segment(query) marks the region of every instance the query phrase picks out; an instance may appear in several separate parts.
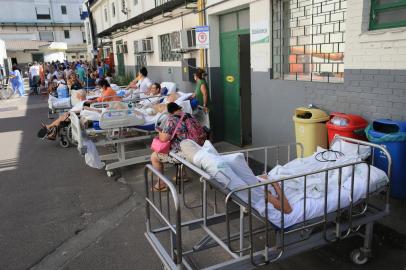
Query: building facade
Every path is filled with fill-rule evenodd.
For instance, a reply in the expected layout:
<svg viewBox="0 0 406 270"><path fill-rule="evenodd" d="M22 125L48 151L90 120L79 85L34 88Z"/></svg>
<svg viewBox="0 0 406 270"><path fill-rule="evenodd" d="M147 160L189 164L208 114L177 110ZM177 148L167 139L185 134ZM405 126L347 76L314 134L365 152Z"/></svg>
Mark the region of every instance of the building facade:
<svg viewBox="0 0 406 270"><path fill-rule="evenodd" d="M9 56L14 64L24 65L35 60L44 60L44 48L42 46L44 42L53 43L66 43L66 48L62 50L64 54L63 58L70 60L86 60L86 48L85 33L83 23L83 17L84 13L81 0L18 0L12 1L0 0L0 4L8 8L0 9L0 38L11 44L17 44L18 46L11 48L7 48L9 51ZM19 47L24 46L24 42L33 45L33 41L37 41L37 46L28 50L20 50ZM20 44L15 41L22 41ZM59 45L59 49L63 48Z"/></svg>
<svg viewBox="0 0 406 270"><path fill-rule="evenodd" d="M202 10L194 2L185 7L185 1L118 1L98 0L92 4L91 10L94 15L99 44L107 44L114 51L119 70L133 71L140 63L150 69L151 77L157 81L170 80L176 82L181 90L192 91L194 87L193 83L186 81L183 73L185 66L204 66L208 71L215 123L213 128L217 139L223 139L237 145L265 145L291 142L295 139L292 116L296 107L312 104L329 112L336 111L358 114L369 120L383 118L406 120L406 25L405 16L406 4L390 1L383 5L371 0L207 0ZM198 16L204 13L204 24L210 25L210 48L201 56L200 51L191 49L178 50L178 43L171 40L171 32L193 28L201 23ZM140 54L133 45L136 40L153 39L153 49ZM144 2L161 5L144 8ZM168 3L177 4L177 8L168 8ZM129 10L126 14L121 11L123 6ZM166 54L167 43L171 53Z"/></svg>

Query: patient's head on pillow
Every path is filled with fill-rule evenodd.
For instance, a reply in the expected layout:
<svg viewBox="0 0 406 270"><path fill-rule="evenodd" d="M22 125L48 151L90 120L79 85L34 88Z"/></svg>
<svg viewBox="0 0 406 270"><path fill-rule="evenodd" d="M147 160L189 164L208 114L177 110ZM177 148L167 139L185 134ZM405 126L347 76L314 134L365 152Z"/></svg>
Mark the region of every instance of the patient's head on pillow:
<svg viewBox="0 0 406 270"><path fill-rule="evenodd" d="M185 158L190 162L193 162L193 159L196 153L200 150L201 150L201 146L200 146L195 142L193 140L187 139L182 141L181 140L180 146L182 154L184 154Z"/></svg>
<svg viewBox="0 0 406 270"><path fill-rule="evenodd" d="M181 96L177 93L174 93L170 94L167 98L166 104L167 103L175 102L175 101Z"/></svg>

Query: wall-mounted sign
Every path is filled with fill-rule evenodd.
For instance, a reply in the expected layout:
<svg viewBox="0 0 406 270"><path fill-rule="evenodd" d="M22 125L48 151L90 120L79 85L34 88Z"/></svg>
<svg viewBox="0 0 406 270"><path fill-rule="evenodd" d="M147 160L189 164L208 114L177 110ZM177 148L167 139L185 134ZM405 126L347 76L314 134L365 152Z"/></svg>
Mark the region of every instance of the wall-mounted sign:
<svg viewBox="0 0 406 270"><path fill-rule="evenodd" d="M209 36L209 26L196 26L195 30L196 34L196 47L199 49L209 49L209 45L210 41Z"/></svg>
<svg viewBox="0 0 406 270"><path fill-rule="evenodd" d="M251 44L269 43L270 39L269 26L269 22L267 21L263 21L259 22L255 22L251 23L251 33L250 38L251 36Z"/></svg>
<svg viewBox="0 0 406 270"><path fill-rule="evenodd" d="M234 76L227 76L226 79L227 82L232 83L233 83L235 79Z"/></svg>

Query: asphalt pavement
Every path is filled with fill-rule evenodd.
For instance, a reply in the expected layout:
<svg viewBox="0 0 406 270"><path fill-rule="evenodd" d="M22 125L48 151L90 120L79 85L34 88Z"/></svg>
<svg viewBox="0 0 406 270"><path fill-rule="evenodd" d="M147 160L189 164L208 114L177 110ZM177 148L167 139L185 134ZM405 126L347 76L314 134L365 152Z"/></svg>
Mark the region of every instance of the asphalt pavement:
<svg viewBox="0 0 406 270"><path fill-rule="evenodd" d="M56 142L40 140L35 136L42 120L48 123L46 101L43 97L34 96L18 100L0 101L0 270L45 269L93 270L116 269L161 269L161 264L144 237L145 225L145 216L143 204L143 165L123 169L120 177L108 178L103 170L95 170L87 166L75 147L63 149ZM393 214L375 227L374 234L373 257L370 262L363 266L356 266L350 261L349 252L361 246L361 240L357 238L346 240L284 260L264 269L287 269L291 270L306 269L355 269L406 269L406 238L404 234L406 210L404 202L394 202L395 207ZM206 261L196 260L196 265L204 266Z"/></svg>

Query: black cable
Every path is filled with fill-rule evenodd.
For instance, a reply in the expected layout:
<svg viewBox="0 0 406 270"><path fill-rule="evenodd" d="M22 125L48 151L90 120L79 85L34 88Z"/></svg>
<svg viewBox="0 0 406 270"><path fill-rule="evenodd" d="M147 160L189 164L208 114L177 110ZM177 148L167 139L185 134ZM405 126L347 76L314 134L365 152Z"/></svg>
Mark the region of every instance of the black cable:
<svg viewBox="0 0 406 270"><path fill-rule="evenodd" d="M320 152L315 155L315 159L320 162L334 162L338 160L341 157L345 156L343 152L332 150L328 150ZM335 159L329 159L329 157L325 157L326 152L327 153L333 153L335 155Z"/></svg>

